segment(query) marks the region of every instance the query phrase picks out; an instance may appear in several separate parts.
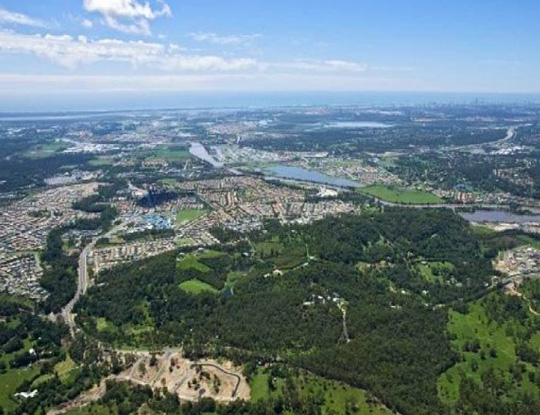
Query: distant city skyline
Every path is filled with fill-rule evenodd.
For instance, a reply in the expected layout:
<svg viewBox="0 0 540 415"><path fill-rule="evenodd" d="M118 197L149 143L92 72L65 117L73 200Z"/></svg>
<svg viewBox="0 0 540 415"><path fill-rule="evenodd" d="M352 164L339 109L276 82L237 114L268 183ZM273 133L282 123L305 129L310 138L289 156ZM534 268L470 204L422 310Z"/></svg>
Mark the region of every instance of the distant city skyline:
<svg viewBox="0 0 540 415"><path fill-rule="evenodd" d="M540 93L540 80L537 74L540 66L540 3L530 0L503 1L389 0L382 1L352 0L269 1L261 2L242 0L58 0L30 1L0 0L0 96L0 110L22 108L27 101L31 110L39 103L67 103L86 98L98 108L111 96L132 97L153 99L161 94L187 95L216 93L223 94L379 92L450 93Z"/></svg>

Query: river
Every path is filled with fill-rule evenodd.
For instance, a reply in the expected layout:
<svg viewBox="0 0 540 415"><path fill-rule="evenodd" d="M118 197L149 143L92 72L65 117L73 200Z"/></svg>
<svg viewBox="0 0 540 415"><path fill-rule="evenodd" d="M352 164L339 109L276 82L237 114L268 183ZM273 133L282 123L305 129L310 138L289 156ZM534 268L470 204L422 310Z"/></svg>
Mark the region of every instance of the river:
<svg viewBox="0 0 540 415"><path fill-rule="evenodd" d="M526 223L540 223L540 215L520 215L506 211L496 210L477 210L473 212L465 212L459 213L463 218L471 222L488 222L515 223L521 224Z"/></svg>
<svg viewBox="0 0 540 415"><path fill-rule="evenodd" d="M208 153L207 149L200 143L196 142L192 142L189 150L190 154L210 164L216 168L221 168L225 165L218 161Z"/></svg>
<svg viewBox="0 0 540 415"><path fill-rule="evenodd" d="M337 178L315 171L306 169L301 167L281 165L275 165L264 170L268 173L278 178L302 181L324 184L331 186L344 187L352 187L357 188L362 186L361 183L344 178Z"/></svg>

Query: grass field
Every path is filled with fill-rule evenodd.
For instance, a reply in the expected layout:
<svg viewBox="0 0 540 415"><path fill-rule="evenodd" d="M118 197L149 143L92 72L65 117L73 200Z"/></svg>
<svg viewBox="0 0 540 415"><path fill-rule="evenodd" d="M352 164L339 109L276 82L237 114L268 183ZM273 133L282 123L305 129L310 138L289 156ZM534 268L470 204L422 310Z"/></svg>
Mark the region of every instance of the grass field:
<svg viewBox="0 0 540 415"><path fill-rule="evenodd" d="M146 160L162 159L170 163L174 163L183 162L189 159L190 157L189 151L186 148L174 146L165 147L154 149L144 154Z"/></svg>
<svg viewBox="0 0 540 415"><path fill-rule="evenodd" d="M54 154L62 151L69 147L67 143L63 142L50 142L52 143L41 144L27 151L24 155L25 157L34 159L45 158L53 155Z"/></svg>
<svg viewBox="0 0 540 415"><path fill-rule="evenodd" d="M180 238L175 241L176 245L180 247L191 246L195 245L194 244L194 240L191 238Z"/></svg>
<svg viewBox="0 0 540 415"><path fill-rule="evenodd" d="M176 219L177 223L179 223L193 220L207 213L209 211L205 209L188 209L186 210L182 210L177 213Z"/></svg>
<svg viewBox="0 0 540 415"><path fill-rule="evenodd" d="M540 279L533 279L531 280L526 280L520 285L519 289L522 294L527 298L532 308L538 312L540 308ZM540 343L535 343L536 348L540 351ZM536 338L540 339L540 331L537 335Z"/></svg>
<svg viewBox="0 0 540 415"><path fill-rule="evenodd" d="M191 280L185 281L180 284L179 283L179 287L185 291L192 294L199 294L203 292L207 292L216 293L219 291L212 286L204 282L200 281L196 279Z"/></svg>
<svg viewBox="0 0 540 415"><path fill-rule="evenodd" d="M540 249L540 240L538 240L528 235L519 235L518 234L517 239L525 244L530 246L536 249Z"/></svg>
<svg viewBox="0 0 540 415"><path fill-rule="evenodd" d="M99 157L89 161L89 164L96 167L107 166L111 165L113 164L113 160L109 157Z"/></svg>
<svg viewBox="0 0 540 415"><path fill-rule="evenodd" d="M278 255L284 250L284 245L276 240L270 240L272 241L267 241L256 244L256 248L259 253L262 257L268 257Z"/></svg>
<svg viewBox="0 0 540 415"><path fill-rule="evenodd" d="M419 263L415 265L416 268L420 273L425 280L432 283L439 282L443 282L443 276L447 273L451 272L455 268L452 264L448 262L442 262L438 261L438 262Z"/></svg>
<svg viewBox="0 0 540 415"><path fill-rule="evenodd" d="M237 281L244 277L245 277L245 273L238 271L230 271L227 275L227 279L225 284L225 288L233 288Z"/></svg>
<svg viewBox="0 0 540 415"><path fill-rule="evenodd" d="M251 390L251 401L256 402L260 400L270 398L270 393L268 383L269 373L263 373L261 369L252 379L250 384Z"/></svg>
<svg viewBox="0 0 540 415"><path fill-rule="evenodd" d="M190 254L192 255L187 255L183 258L177 261L177 269L183 270L187 270L194 269L204 273L212 271L209 267L199 262L196 255Z"/></svg>
<svg viewBox="0 0 540 415"><path fill-rule="evenodd" d="M163 179L160 179L159 182L161 184L171 186L173 187L178 184L178 181L176 179L172 178L167 178Z"/></svg>
<svg viewBox="0 0 540 415"><path fill-rule="evenodd" d="M494 236L497 232L494 230L486 226L482 225L473 225L475 226L471 226L471 228L475 234L476 235L480 237L487 237Z"/></svg>
<svg viewBox="0 0 540 415"><path fill-rule="evenodd" d="M380 405L368 403L369 394L366 392L338 382L327 380L309 373L305 372L295 379L295 383L299 391L301 397L307 401L324 401L322 414L340 414L353 413L359 415L390 415L392 412ZM286 384L285 380L278 378L275 384L275 390L270 391L268 383L269 374L261 370L252 378L251 385L251 398L253 403L271 397L276 397L283 394Z"/></svg>
<svg viewBox="0 0 540 415"><path fill-rule="evenodd" d="M205 250L207 251L192 253L187 255L177 260L177 269L184 270L188 270L193 269L204 273L209 272L212 270L211 268L199 261L199 259L212 258L220 257L227 254L222 252L210 250Z"/></svg>
<svg viewBox="0 0 540 415"><path fill-rule="evenodd" d="M33 379L38 374L40 369L38 365L34 365L33 367L21 369L13 369L9 370L5 373L0 375L0 406L4 408L4 410L11 410L16 407L16 403L11 399L16 390L24 381Z"/></svg>
<svg viewBox="0 0 540 415"><path fill-rule="evenodd" d="M434 204L445 203L444 200L435 195L425 191L409 189L401 189L378 185L372 185L360 189L360 192L388 202L406 204Z"/></svg>
<svg viewBox="0 0 540 415"><path fill-rule="evenodd" d="M282 269L292 269L306 263L307 259L306 254L306 250L305 246L301 245L294 245L296 246L287 247L280 255L273 257L269 259L277 268Z"/></svg>
<svg viewBox="0 0 540 415"><path fill-rule="evenodd" d="M97 404L98 403L92 403L92 404L79 408L74 409L65 413L65 415L117 415L118 411L115 404L111 409L109 406Z"/></svg>
<svg viewBox="0 0 540 415"><path fill-rule="evenodd" d="M265 260L270 262L280 269L291 269L301 265L307 261L305 244L301 243L297 244L293 243L286 246L277 239L273 239L256 244L256 249L260 257Z"/></svg>
<svg viewBox="0 0 540 415"><path fill-rule="evenodd" d="M518 322L512 321L499 325L494 322L489 323L481 303L477 301L470 306L468 313L464 315L456 312L451 312L447 330L458 338L452 342L454 348L461 356L461 361L452 367L438 379L438 393L442 402L451 405L457 401L459 394L460 374L464 374L479 383L482 383L482 375L490 368L503 371L506 375L505 382L513 383L508 369L519 360L516 357L516 340L507 333L507 326L511 326L515 330L519 331L524 329ZM538 393L538 386L532 383L528 376L524 375L520 383L511 388L515 392L533 392ZM479 341L480 349L479 353L463 351L464 344L475 340ZM535 346L535 340L534 336L529 342L530 346ZM496 355L489 354L491 349L496 350Z"/></svg>
<svg viewBox="0 0 540 415"><path fill-rule="evenodd" d="M103 331L109 329L115 329L114 325L108 321L104 318L101 317L96 319L96 324L98 332L99 331Z"/></svg>

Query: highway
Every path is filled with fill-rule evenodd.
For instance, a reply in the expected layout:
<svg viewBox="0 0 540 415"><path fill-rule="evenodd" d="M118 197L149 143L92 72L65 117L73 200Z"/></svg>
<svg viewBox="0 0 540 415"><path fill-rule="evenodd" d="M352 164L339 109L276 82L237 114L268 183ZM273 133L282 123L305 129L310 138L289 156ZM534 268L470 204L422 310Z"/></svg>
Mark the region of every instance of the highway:
<svg viewBox="0 0 540 415"><path fill-rule="evenodd" d="M72 312L75 305L86 292L89 282L87 258L89 254L97 242L97 240L103 237L106 238L120 229L124 225L120 224L113 228L104 235L95 237L81 252L78 263L78 280L77 289L75 295L66 306L62 309L61 314L64 321L69 327L72 335L74 335L76 328L74 317Z"/></svg>

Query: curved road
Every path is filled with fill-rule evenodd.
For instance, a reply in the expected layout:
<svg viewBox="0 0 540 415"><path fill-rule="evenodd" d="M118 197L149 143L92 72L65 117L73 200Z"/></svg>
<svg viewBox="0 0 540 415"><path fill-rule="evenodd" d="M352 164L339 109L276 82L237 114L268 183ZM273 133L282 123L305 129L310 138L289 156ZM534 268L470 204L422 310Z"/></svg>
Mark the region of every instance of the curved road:
<svg viewBox="0 0 540 415"><path fill-rule="evenodd" d="M233 399L236 395L240 386L242 380L241 376L236 373L230 372L226 370L218 365L211 363L194 363L191 367L199 366L200 367L212 367L226 374L227 375L234 377L237 381L236 385L232 393L232 394Z"/></svg>
<svg viewBox="0 0 540 415"><path fill-rule="evenodd" d="M75 295L62 310L61 313L62 318L69 327L72 335L74 335L76 328L74 317L72 313L74 306L79 300L81 296L85 294L88 287L89 280L87 259L88 255L97 243L98 239L107 237L121 228L123 225L121 224L114 227L103 236L96 236L82 251L79 257L78 268L78 286Z"/></svg>

